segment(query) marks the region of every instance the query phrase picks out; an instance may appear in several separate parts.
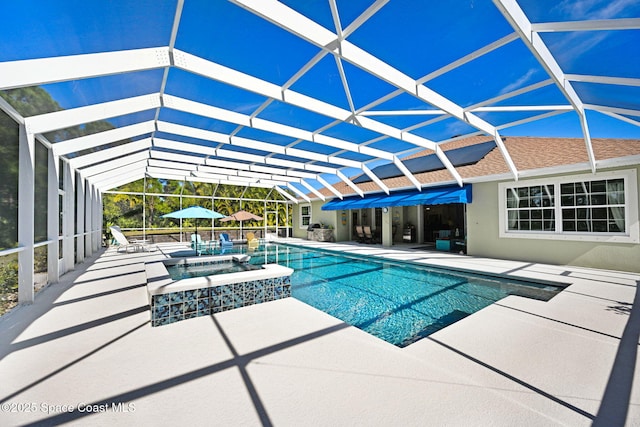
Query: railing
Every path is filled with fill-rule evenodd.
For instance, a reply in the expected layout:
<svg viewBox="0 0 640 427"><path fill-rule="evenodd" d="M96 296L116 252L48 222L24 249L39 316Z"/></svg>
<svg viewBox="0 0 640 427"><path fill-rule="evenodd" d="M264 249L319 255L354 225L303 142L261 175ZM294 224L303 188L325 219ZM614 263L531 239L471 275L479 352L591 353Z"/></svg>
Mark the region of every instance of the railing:
<svg viewBox="0 0 640 427"><path fill-rule="evenodd" d="M152 243L171 242L191 242L191 235L196 231L195 227L184 227L180 228L123 228L121 229L128 238L135 238L148 240ZM218 240L220 233L227 233L232 240L245 240L247 232L252 232L258 238L265 238L267 233L272 234L276 234L280 237L287 237L287 227L267 227L266 232L264 227L236 227L216 226L213 230L209 227L198 227L197 230L203 240ZM291 227L289 227L288 237L292 235Z"/></svg>
<svg viewBox="0 0 640 427"><path fill-rule="evenodd" d="M8 249L7 249L0 251L0 257L16 253L20 252L24 250L24 247L20 246L19 247Z"/></svg>

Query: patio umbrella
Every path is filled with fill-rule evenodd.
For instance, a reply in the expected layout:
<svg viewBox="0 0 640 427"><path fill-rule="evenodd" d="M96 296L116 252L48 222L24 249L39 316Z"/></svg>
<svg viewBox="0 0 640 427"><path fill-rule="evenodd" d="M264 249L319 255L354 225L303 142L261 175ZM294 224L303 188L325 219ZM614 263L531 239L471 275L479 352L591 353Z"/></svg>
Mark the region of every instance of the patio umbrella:
<svg viewBox="0 0 640 427"><path fill-rule="evenodd" d="M249 212L241 210L221 219L220 222L239 221L240 223L240 233L242 237L242 227L243 221L252 220L259 221L264 219L259 216Z"/></svg>
<svg viewBox="0 0 640 427"><path fill-rule="evenodd" d="M196 219L196 229L195 234L198 234L197 230L198 224L198 219L212 219L223 218L224 215L206 208L198 206L192 206L187 208L186 208L163 215L162 217L165 218L188 219L186 218Z"/></svg>

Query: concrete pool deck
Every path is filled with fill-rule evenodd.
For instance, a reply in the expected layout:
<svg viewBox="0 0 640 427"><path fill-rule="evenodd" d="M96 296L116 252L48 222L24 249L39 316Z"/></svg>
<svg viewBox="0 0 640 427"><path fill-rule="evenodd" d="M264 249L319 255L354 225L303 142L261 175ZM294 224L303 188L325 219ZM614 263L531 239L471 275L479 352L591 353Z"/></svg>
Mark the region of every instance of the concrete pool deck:
<svg viewBox="0 0 640 427"><path fill-rule="evenodd" d="M637 293L638 274L470 257L398 247L291 240L296 244L442 266L488 271L493 273L571 283L569 287L548 302L510 296L408 347L399 349L292 298L256 305L154 328L150 326L145 284L144 261L157 260L172 250L185 250L184 246L160 245L161 252L119 254L113 249L102 251L39 293L33 305L18 307L0 320L0 425L52 425L68 422L80 425L304 425L472 425L572 425L640 425L640 400L637 352L640 333L640 297Z"/></svg>

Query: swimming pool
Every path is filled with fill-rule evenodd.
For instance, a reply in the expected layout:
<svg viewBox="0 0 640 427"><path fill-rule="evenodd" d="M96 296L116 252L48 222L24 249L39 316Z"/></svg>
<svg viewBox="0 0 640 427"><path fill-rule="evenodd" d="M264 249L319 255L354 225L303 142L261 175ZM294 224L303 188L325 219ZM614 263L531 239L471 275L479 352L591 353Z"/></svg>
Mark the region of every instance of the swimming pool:
<svg viewBox="0 0 640 427"><path fill-rule="evenodd" d="M291 279L291 296L388 342L400 347L404 347L445 327L509 295L518 295L546 301L562 290L562 286L555 286L545 283L523 282L430 268L406 263L391 262L375 258L340 255L334 252L315 250L289 245L268 245L265 251L256 253L251 257L251 264L276 263L294 269Z"/></svg>
<svg viewBox="0 0 640 427"><path fill-rule="evenodd" d="M259 265L240 263L230 261L225 263L191 264L178 264L167 266L167 270L172 280L178 280L196 277L247 271L260 269Z"/></svg>

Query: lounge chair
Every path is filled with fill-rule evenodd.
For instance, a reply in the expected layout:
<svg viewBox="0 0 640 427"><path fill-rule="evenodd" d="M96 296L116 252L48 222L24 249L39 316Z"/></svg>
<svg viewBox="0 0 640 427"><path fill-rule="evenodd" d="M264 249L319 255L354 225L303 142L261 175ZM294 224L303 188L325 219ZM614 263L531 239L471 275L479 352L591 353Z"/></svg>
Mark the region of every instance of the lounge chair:
<svg viewBox="0 0 640 427"><path fill-rule="evenodd" d="M128 254L130 247L132 250L132 252L146 251L150 251L147 241L143 240L135 240L129 241L126 237L122 232L119 226L111 226L110 230L113 237L116 241L118 246L118 253L122 247Z"/></svg>
<svg viewBox="0 0 640 427"><path fill-rule="evenodd" d="M373 234L371 230L370 226L364 226L363 229L364 234L364 238L365 242L372 243L373 241Z"/></svg>
<svg viewBox="0 0 640 427"><path fill-rule="evenodd" d="M356 225L355 228L358 242L362 244L365 240L365 235L363 229L364 228L360 225Z"/></svg>
<svg viewBox="0 0 640 427"><path fill-rule="evenodd" d="M254 250L258 248L260 244L258 239L256 238L254 233L249 231L246 235L248 248L250 250Z"/></svg>

